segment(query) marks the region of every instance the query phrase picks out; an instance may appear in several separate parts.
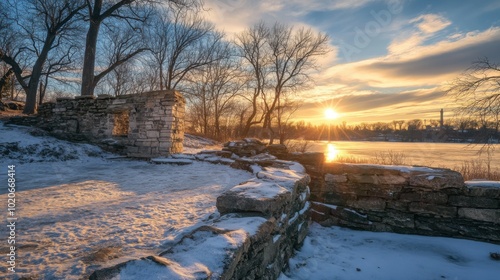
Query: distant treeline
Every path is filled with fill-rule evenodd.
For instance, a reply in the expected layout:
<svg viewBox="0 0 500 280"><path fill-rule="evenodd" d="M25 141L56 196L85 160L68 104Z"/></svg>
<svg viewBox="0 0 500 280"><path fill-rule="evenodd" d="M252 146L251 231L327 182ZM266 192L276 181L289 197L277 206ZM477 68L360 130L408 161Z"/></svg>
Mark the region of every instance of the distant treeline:
<svg viewBox="0 0 500 280"><path fill-rule="evenodd" d="M449 142L472 143L497 143L500 135L496 126L494 123L482 123L478 121L458 119L451 119L447 121L441 126L439 120L427 120L415 119L407 121L399 120L385 123L383 122L351 124L344 122L337 124L323 124L315 125L301 121L288 123L284 130L284 134L279 137L283 139L299 139L315 141L320 140L345 141L390 141L413 142ZM223 126L221 132L222 140L238 138L240 128L235 119L234 126ZM259 126L253 126L249 132L249 136L260 138L267 138L267 131ZM209 132L206 136L210 136Z"/></svg>

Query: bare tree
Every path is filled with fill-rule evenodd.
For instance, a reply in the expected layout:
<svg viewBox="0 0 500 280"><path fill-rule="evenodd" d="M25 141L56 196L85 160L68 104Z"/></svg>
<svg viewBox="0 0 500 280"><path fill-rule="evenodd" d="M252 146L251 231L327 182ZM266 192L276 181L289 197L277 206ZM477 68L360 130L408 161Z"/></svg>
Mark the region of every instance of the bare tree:
<svg viewBox="0 0 500 280"><path fill-rule="evenodd" d="M135 63L129 63L131 62L120 65L112 70L109 74L105 76L97 86L95 90L96 94L106 94L114 96L118 96L133 93L138 93L143 92L142 87L137 86L142 83L141 77L134 68L139 66Z"/></svg>
<svg viewBox="0 0 500 280"><path fill-rule="evenodd" d="M101 55L97 61L100 71L96 73L92 79L93 83L91 86L93 92L96 87L108 74L112 74L115 79L120 79L111 84L117 92L115 92L111 95L119 95L123 94L126 87L125 84L129 82L123 79L127 78L131 78L133 70L128 64L132 63L135 58L140 54L148 50L144 38L141 33L136 31L131 27L127 25L123 26L119 21L109 22L104 27L104 34L105 39L98 45Z"/></svg>
<svg viewBox="0 0 500 280"><path fill-rule="evenodd" d="M264 114L258 117L260 96L264 96L264 90L266 85L267 67L269 61L266 55L266 39L268 36L269 31L263 22L262 22L254 26L237 35L235 43L239 51L239 54L248 65L247 70L249 74L248 94L244 96L250 103L251 105L249 112L246 110L242 111L241 118L244 119L244 124L241 132L241 136L246 137L250 130L251 126L261 123L263 119Z"/></svg>
<svg viewBox="0 0 500 280"><path fill-rule="evenodd" d="M62 0L27 0L21 1L9 2L13 10L11 16L14 18L18 28L12 30L12 32L21 32L23 42L14 49L9 49L4 46L0 50L0 59L12 67L18 81L26 93L26 102L24 113L28 114L32 114L36 112L37 94L40 79L43 74L44 67L49 55L50 51L62 44L68 32L72 30L75 19L78 14L85 6L82 1ZM22 53L30 52L34 59L34 63L30 70L31 74L23 76L23 69L20 65L18 59Z"/></svg>
<svg viewBox="0 0 500 280"><path fill-rule="evenodd" d="M156 83L156 87L161 90L178 88L179 85L190 72L210 64L218 60L227 55L219 53L217 49L223 37L222 33L216 32L214 26L190 11L185 9L180 9L174 12L165 10L158 15L152 25L153 25L148 41L149 46L151 51L152 65L158 68Z"/></svg>
<svg viewBox="0 0 500 280"><path fill-rule="evenodd" d="M301 28L297 30L293 28L275 22L268 35L267 41L271 51L271 65L273 92L273 96L271 104L266 103L266 114L264 118L264 128L268 128L271 132L270 139L270 143L273 143L274 133L272 133L271 116L279 105L283 95L287 92L303 87L304 83L309 81L308 71L316 67L314 58L329 53L328 44L328 36L325 34L315 33L310 29Z"/></svg>
<svg viewBox="0 0 500 280"><path fill-rule="evenodd" d="M12 77L14 76L23 81L22 73L24 69L20 65L20 56L22 56L21 45L22 38L21 38L15 34L20 32L17 28L15 13L14 15L13 10L12 3L0 1L0 62L2 67L0 69L0 93L7 95L6 91L12 89Z"/></svg>
<svg viewBox="0 0 500 280"><path fill-rule="evenodd" d="M481 124L483 132L481 139L476 139L481 142L489 142L491 138L498 137L500 122L500 65L494 62L490 62L486 57L473 63L472 66L450 84L448 89L447 94L453 97L460 106L457 109L457 113L461 116L476 120Z"/></svg>
<svg viewBox="0 0 500 280"><path fill-rule="evenodd" d="M300 107L300 102L292 100L289 96L285 96L284 98L280 98L278 105L276 108L276 118L278 133L280 144L285 144L285 140L288 138L287 136L289 128L293 123L291 119L294 114Z"/></svg>
<svg viewBox="0 0 500 280"><path fill-rule="evenodd" d="M0 97L9 96L12 85L11 81L14 74L12 68L7 67L6 68L4 64L0 71Z"/></svg>
<svg viewBox="0 0 500 280"><path fill-rule="evenodd" d="M145 22L150 15L151 10L147 9L149 4L154 5L158 1L150 0L113 0L109 1L97 0L86 0L86 7L88 12L89 22L89 26L87 32L83 67L82 74L82 80L81 95L93 95L93 91L96 84L95 80L96 48L97 50L98 37L101 26L105 21L113 18L121 20L132 26L134 30L139 30L141 25ZM168 0L163 3L174 5L180 7L190 7L199 5L199 0ZM106 74L113 70L111 69L100 72ZM133 57L123 57L125 61ZM111 65L110 68L117 67L120 63L117 65Z"/></svg>
<svg viewBox="0 0 500 280"><path fill-rule="evenodd" d="M215 55L221 58L192 73L188 79L189 83L186 89L187 96L195 110L199 113L198 118L203 134L212 136L217 139L223 139L221 130L223 117L230 115L235 101L244 85L240 68L240 61L234 56L228 56L232 51L229 43L222 42L214 49ZM209 131L211 127L214 131Z"/></svg>
<svg viewBox="0 0 500 280"><path fill-rule="evenodd" d="M244 58L249 63L254 81L254 97L260 95L264 105L263 128L269 131L270 144L274 141L275 134L272 127L272 120L276 109L281 106L280 102L284 95L303 87L310 79L309 72L316 67L315 58L329 52L327 35L314 32L310 29L301 28L297 29L276 22L271 28L262 22L245 31L237 37L237 43ZM254 114L247 124L251 124L255 118L256 110L254 110ZM252 99L252 105L256 109L256 99Z"/></svg>
<svg viewBox="0 0 500 280"><path fill-rule="evenodd" d="M78 60L78 57L80 46L76 41L70 39L59 42L48 57L44 67L39 86L39 98L38 100L40 105L43 103L49 86L49 82L55 83L58 86L62 85L67 86L76 81L66 74L73 72L77 69L75 64Z"/></svg>

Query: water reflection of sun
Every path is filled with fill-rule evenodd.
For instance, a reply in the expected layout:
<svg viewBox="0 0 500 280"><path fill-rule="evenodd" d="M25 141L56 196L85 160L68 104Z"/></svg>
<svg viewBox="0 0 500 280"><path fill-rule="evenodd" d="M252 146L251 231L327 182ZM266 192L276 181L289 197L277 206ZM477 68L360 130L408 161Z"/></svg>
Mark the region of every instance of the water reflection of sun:
<svg viewBox="0 0 500 280"><path fill-rule="evenodd" d="M339 153L339 151L335 146L334 144L328 143L327 146L326 153L325 151L326 157L326 162L334 162L337 157Z"/></svg>

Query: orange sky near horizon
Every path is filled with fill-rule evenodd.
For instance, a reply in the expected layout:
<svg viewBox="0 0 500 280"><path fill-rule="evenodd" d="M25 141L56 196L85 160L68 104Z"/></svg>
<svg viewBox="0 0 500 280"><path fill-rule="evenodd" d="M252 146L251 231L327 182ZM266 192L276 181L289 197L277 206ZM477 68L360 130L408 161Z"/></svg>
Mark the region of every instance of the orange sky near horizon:
<svg viewBox="0 0 500 280"><path fill-rule="evenodd" d="M486 57L495 62L500 62L500 21L498 17L500 2L493 0L476 1L426 0L417 1L399 0L334 0L330 1L312 0L303 1L227 0L206 0L207 9L205 17L219 29L225 31L230 37L261 21L272 23L276 21L298 27L305 27L329 35L331 52L326 56L317 58L317 69L309 73L314 85L297 93L293 97L302 105L293 117L294 122L301 120L315 124L327 123L324 113L326 108L334 108L340 115L333 123L389 122L396 120L438 120L442 108L446 120L454 117L454 110L459 104L445 93L450 83L477 60Z"/></svg>

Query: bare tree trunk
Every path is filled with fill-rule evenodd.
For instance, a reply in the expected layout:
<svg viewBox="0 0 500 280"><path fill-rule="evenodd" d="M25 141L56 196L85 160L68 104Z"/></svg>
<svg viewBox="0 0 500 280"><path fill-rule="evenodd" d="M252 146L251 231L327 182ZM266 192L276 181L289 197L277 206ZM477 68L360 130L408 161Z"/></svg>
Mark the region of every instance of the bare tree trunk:
<svg viewBox="0 0 500 280"><path fill-rule="evenodd" d="M5 86L9 83L10 83L10 78L13 76L14 72L12 68L10 68L0 79L0 93L2 93L4 89Z"/></svg>
<svg viewBox="0 0 500 280"><path fill-rule="evenodd" d="M251 127L254 123L254 121L253 121L257 113L257 99L259 95L260 94L254 94L252 102L252 110L250 115L247 119L244 126L243 131L241 136L243 137L247 137L249 133L249 131Z"/></svg>
<svg viewBox="0 0 500 280"><path fill-rule="evenodd" d="M160 80L159 78L160 84L160 90L164 90L163 79L163 66L160 62L159 69L159 74Z"/></svg>
<svg viewBox="0 0 500 280"><path fill-rule="evenodd" d="M11 100L14 100L14 93L15 83L15 79L16 78L12 77L11 82Z"/></svg>
<svg viewBox="0 0 500 280"><path fill-rule="evenodd" d="M84 63L82 73L81 96L89 95L90 96L94 94L94 73L96 54L97 41L100 25L101 23L99 19L91 18L90 22L90 26L86 38L86 46L85 50ZM102 1L96 1L96 6L93 13L100 14L100 5L98 8L97 5L99 2L102 6Z"/></svg>
<svg viewBox="0 0 500 280"><path fill-rule="evenodd" d="M44 86L43 82L40 82L39 85L39 100L38 104L41 105L43 101L44 95L45 94L43 88L44 90Z"/></svg>
<svg viewBox="0 0 500 280"><path fill-rule="evenodd" d="M25 107L22 113L28 114L32 114L36 113L37 101L37 95L38 85L40 81L41 73L42 75L43 66L46 60L55 38L55 34L48 33L46 38L44 44L43 48L34 65L32 71L29 83L28 84L28 88Z"/></svg>

